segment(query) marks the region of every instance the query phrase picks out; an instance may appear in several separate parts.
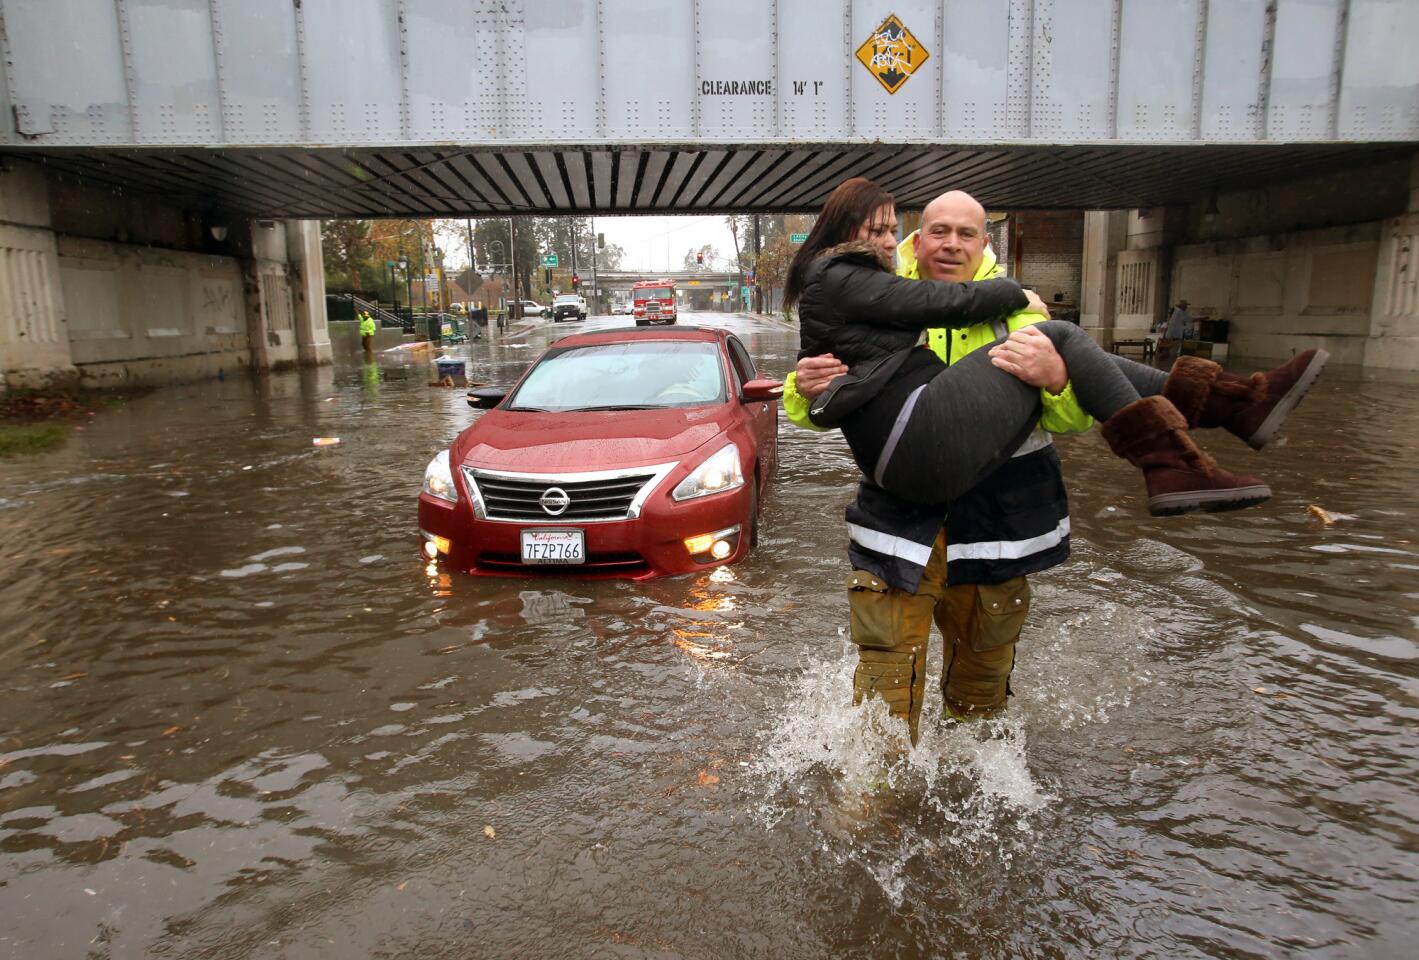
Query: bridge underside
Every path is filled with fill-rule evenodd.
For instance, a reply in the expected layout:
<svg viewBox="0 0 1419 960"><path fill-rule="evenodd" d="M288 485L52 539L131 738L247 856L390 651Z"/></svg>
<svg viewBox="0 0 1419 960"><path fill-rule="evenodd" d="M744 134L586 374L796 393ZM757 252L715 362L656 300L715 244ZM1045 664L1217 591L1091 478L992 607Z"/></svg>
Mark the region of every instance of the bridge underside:
<svg viewBox="0 0 1419 960"><path fill-rule="evenodd" d="M156 194L187 208L273 218L446 217L561 213L609 214L814 211L836 183L852 175L872 176L893 192L904 207L918 207L946 189L965 189L993 208L1123 209L1187 202L1208 194L1367 165L1406 155L1412 147L1332 143L1275 145L995 146L801 144L793 147L717 145L499 149L439 145L369 148L10 148L6 154L42 165L52 176L101 189Z"/></svg>

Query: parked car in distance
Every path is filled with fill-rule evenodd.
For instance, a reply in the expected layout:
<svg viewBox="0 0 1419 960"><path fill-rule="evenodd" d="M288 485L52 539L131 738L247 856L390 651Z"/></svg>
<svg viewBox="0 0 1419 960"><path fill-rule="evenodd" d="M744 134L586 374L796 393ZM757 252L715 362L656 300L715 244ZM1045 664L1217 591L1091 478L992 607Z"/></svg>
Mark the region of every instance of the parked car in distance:
<svg viewBox="0 0 1419 960"><path fill-rule="evenodd" d="M560 574L584 577L642 579L703 570L743 559L757 542L762 497L776 465L778 401L783 383L758 377L746 347L729 331L689 327L655 330L621 327L563 337L534 362L512 389L484 388L468 392L471 407L490 408L427 465L417 507L424 557L476 575Z"/></svg>
<svg viewBox="0 0 1419 960"><path fill-rule="evenodd" d="M523 318L542 317L546 317L551 315L551 307L543 305L533 300L509 301L509 309L520 302L521 304L521 314Z"/></svg>
<svg viewBox="0 0 1419 960"><path fill-rule="evenodd" d="M576 294L564 294L556 296L552 305L552 318L554 322L559 322L565 319L585 320L587 316L587 305L584 298Z"/></svg>

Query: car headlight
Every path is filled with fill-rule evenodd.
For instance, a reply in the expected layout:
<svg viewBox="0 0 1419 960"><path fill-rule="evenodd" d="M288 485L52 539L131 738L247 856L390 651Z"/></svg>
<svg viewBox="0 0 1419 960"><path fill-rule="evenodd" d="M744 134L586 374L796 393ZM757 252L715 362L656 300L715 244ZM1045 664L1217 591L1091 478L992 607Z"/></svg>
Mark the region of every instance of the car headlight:
<svg viewBox="0 0 1419 960"><path fill-rule="evenodd" d="M734 443L730 443L708 458L680 482L671 494L673 500L680 501L736 489L744 484L738 449Z"/></svg>
<svg viewBox="0 0 1419 960"><path fill-rule="evenodd" d="M443 450L432 459L426 468L422 486L422 490L434 497L453 503L458 502L458 495L452 476L449 460L449 450Z"/></svg>

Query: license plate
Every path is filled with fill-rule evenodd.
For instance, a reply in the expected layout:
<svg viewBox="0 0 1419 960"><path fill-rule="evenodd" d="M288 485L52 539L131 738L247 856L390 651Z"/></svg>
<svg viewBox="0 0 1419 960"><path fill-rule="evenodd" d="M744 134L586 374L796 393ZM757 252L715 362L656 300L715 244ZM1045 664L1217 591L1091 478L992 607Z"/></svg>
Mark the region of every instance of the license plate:
<svg viewBox="0 0 1419 960"><path fill-rule="evenodd" d="M529 564L581 564L585 562L584 532L580 529L540 529L521 531L521 550L522 562Z"/></svg>

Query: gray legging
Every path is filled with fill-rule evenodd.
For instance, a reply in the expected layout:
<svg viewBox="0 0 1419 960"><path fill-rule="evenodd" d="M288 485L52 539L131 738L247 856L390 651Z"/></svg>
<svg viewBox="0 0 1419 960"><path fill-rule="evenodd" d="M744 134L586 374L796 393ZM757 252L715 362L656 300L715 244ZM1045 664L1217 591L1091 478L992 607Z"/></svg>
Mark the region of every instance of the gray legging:
<svg viewBox="0 0 1419 960"><path fill-rule="evenodd" d="M1008 459L1036 427L1042 409L1039 389L994 366L984 347L948 366L912 394L904 404L881 455L874 478L885 489L905 499L925 503L949 503ZM1063 321L1045 321L1033 326L1049 337L1068 368L1070 382L1082 408L1100 422L1132 402L1161 392L1166 373L1103 351L1079 326Z"/></svg>

